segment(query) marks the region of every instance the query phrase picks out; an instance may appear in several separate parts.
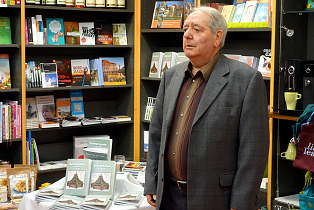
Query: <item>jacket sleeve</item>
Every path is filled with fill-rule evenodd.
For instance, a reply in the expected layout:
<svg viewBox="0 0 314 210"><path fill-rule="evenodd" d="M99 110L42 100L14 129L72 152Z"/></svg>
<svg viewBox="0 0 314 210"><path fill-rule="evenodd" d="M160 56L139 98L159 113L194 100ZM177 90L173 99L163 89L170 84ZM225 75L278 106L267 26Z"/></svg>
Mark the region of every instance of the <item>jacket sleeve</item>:
<svg viewBox="0 0 314 210"><path fill-rule="evenodd" d="M260 73L256 72L249 83L243 102L239 126L239 134L238 167L233 184L232 188L231 203L230 207L239 210L251 210L256 209L256 201L260 186L261 181L266 165L268 154L269 140L268 110L267 105L268 105L265 85L262 77Z"/></svg>
<svg viewBox="0 0 314 210"><path fill-rule="evenodd" d="M159 161L158 162L159 157L161 138L162 127L163 121L163 110L165 91L165 83L166 71L162 78L157 95L155 104L150 124L149 131L149 143L146 172L145 179L145 185L144 194L156 194L157 190L158 165Z"/></svg>

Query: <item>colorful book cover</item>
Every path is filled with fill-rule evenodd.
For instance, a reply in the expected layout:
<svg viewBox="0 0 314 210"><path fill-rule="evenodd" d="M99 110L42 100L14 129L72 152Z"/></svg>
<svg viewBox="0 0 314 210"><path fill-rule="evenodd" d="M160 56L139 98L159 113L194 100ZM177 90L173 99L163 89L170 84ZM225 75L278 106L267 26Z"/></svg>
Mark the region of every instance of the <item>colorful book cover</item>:
<svg viewBox="0 0 314 210"><path fill-rule="evenodd" d="M250 22L252 22L254 17L256 8L257 8L258 2L259 1L247 1L245 5L245 6L241 20L241 23Z"/></svg>
<svg viewBox="0 0 314 210"><path fill-rule="evenodd" d="M125 85L126 83L125 67L124 62L124 57L106 57L104 58L99 58L100 60L99 64L100 66L99 68L103 70L104 85Z"/></svg>
<svg viewBox="0 0 314 210"><path fill-rule="evenodd" d="M95 24L95 30L96 40L96 44L103 44L108 45L113 44L113 31L112 24L108 22L102 21L96 21Z"/></svg>
<svg viewBox="0 0 314 210"><path fill-rule="evenodd" d="M225 5L223 8L222 14L225 19L227 23L231 22L235 12L236 8L236 6L232 5Z"/></svg>
<svg viewBox="0 0 314 210"><path fill-rule="evenodd" d="M71 86L72 84L72 79L71 64L71 60L56 60L57 67L58 81L58 86L60 87Z"/></svg>
<svg viewBox="0 0 314 210"><path fill-rule="evenodd" d="M268 3L259 3L257 7L253 21L254 22L267 22L268 20Z"/></svg>
<svg viewBox="0 0 314 210"><path fill-rule="evenodd" d="M68 159L65 179L65 183L64 194L71 195L81 196L85 196L88 194L90 179L92 160L86 159Z"/></svg>
<svg viewBox="0 0 314 210"><path fill-rule="evenodd" d="M75 86L89 86L90 84L90 70L89 59L72 59L71 62L72 81L72 85Z"/></svg>
<svg viewBox="0 0 314 210"><path fill-rule="evenodd" d="M196 3L195 0L184 0L184 22L188 16L188 15L192 13L193 9L194 8Z"/></svg>
<svg viewBox="0 0 314 210"><path fill-rule="evenodd" d="M81 45L95 45L95 39L94 26L94 22L80 22L79 24L80 42Z"/></svg>
<svg viewBox="0 0 314 210"><path fill-rule="evenodd" d="M175 52L164 52L163 60L162 62L162 66L160 74L162 75L158 76L161 78L164 72L169 68L170 68L177 64L176 63L177 53Z"/></svg>
<svg viewBox="0 0 314 210"><path fill-rule="evenodd" d="M73 117L85 118L84 117L84 112L83 99L83 95L82 91L72 91L70 92L71 104L71 113Z"/></svg>
<svg viewBox="0 0 314 210"><path fill-rule="evenodd" d="M40 66L41 71L41 75L42 87L45 88L49 88L58 87L58 82L57 67L56 63L41 63Z"/></svg>
<svg viewBox="0 0 314 210"><path fill-rule="evenodd" d="M11 89L11 82L10 71L9 54L0 54L0 89Z"/></svg>
<svg viewBox="0 0 314 210"><path fill-rule="evenodd" d="M152 23L151 28L181 28L182 23L183 7L183 1L157 1L155 5L155 8Z"/></svg>
<svg viewBox="0 0 314 210"><path fill-rule="evenodd" d="M127 38L126 29L126 25L123 23L117 24L119 23L114 23L113 25L112 23L113 31L113 44L116 45L127 45Z"/></svg>
<svg viewBox="0 0 314 210"><path fill-rule="evenodd" d="M66 117L70 117L71 115L71 99L69 98L57 98L56 101L56 111L57 109L56 115L57 119L64 119Z"/></svg>
<svg viewBox="0 0 314 210"><path fill-rule="evenodd" d="M0 17L0 44L12 44L11 33L10 21L10 17Z"/></svg>
<svg viewBox="0 0 314 210"><path fill-rule="evenodd" d="M74 21L64 21L65 32L66 38L66 44L72 45L75 44L80 44L80 39L79 26L78 22Z"/></svg>
<svg viewBox="0 0 314 210"><path fill-rule="evenodd" d="M98 59L91 59L90 62L90 85L93 86L97 86L101 85L99 83L98 68Z"/></svg>
<svg viewBox="0 0 314 210"><path fill-rule="evenodd" d="M165 3L167 2L163 1L156 1L155 4L153 15L152 21L151 28L162 28L163 16L164 11L163 12L162 10L160 16L159 14L160 8L163 8L163 11L165 6Z"/></svg>
<svg viewBox="0 0 314 210"><path fill-rule="evenodd" d="M246 0L234 0L233 5L236 6L239 4L245 4L246 2Z"/></svg>
<svg viewBox="0 0 314 210"><path fill-rule="evenodd" d="M88 195L106 195L111 197L112 198L114 194L114 189L116 174L116 164L114 161L94 160L92 162L91 173L89 191Z"/></svg>
<svg viewBox="0 0 314 210"><path fill-rule="evenodd" d="M232 23L240 23L242 17L243 11L244 13L245 3L242 4L237 4L236 8L232 21Z"/></svg>
<svg viewBox="0 0 314 210"><path fill-rule="evenodd" d="M55 107L54 96L52 95L47 95L45 96L36 96L36 103L38 112L38 116L39 122L47 121L51 121L56 120L56 111Z"/></svg>
<svg viewBox="0 0 314 210"><path fill-rule="evenodd" d="M65 40L64 29L63 18L46 18L47 28L48 44L51 45L65 45Z"/></svg>

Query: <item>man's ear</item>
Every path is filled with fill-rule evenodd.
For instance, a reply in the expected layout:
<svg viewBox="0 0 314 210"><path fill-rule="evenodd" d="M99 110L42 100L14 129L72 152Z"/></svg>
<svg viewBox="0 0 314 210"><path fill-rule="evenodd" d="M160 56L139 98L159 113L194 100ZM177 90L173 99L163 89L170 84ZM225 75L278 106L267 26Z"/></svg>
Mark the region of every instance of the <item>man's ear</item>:
<svg viewBox="0 0 314 210"><path fill-rule="evenodd" d="M219 47L221 42L222 42L223 36L223 31L222 30L218 30L216 33L215 42L215 47Z"/></svg>

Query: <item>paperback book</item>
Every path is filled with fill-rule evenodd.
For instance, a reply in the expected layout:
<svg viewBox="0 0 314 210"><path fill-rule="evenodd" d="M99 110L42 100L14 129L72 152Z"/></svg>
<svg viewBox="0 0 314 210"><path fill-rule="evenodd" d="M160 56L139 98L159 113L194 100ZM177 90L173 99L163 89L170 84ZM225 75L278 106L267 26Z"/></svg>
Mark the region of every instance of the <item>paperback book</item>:
<svg viewBox="0 0 314 210"><path fill-rule="evenodd" d="M177 53L175 52L164 52L163 58L161 71L161 75L159 77L161 78L164 72L169 68L174 67L172 66L176 65Z"/></svg>
<svg viewBox="0 0 314 210"><path fill-rule="evenodd" d="M47 34L48 44L51 45L64 45L65 43L64 27L63 22L63 18L46 18L47 30Z"/></svg>
<svg viewBox="0 0 314 210"><path fill-rule="evenodd" d="M126 83L125 67L124 62L124 57L106 57L102 58L98 58L100 59L99 64L99 69L102 69L103 73L104 83L104 85L125 85Z"/></svg>
<svg viewBox="0 0 314 210"><path fill-rule="evenodd" d="M95 195L87 195L82 203L81 202L80 209L83 210L108 210L112 206L112 202L109 198L109 196Z"/></svg>
<svg viewBox="0 0 314 210"><path fill-rule="evenodd" d="M232 23L240 23L242 17L243 11L244 13L245 3L239 3L236 5L236 9L232 20Z"/></svg>
<svg viewBox="0 0 314 210"><path fill-rule="evenodd" d="M256 8L257 8L258 2L259 1L247 1L245 5L245 6L242 17L240 22L243 23L248 22L252 22L254 17Z"/></svg>
<svg viewBox="0 0 314 210"><path fill-rule="evenodd" d="M75 209L80 209L80 204L83 202L84 198L77 196L68 195L64 194L48 209L50 210L54 210Z"/></svg>
<svg viewBox="0 0 314 210"><path fill-rule="evenodd" d="M95 39L94 26L94 22L80 22L79 24L80 42L81 45L95 45Z"/></svg>
<svg viewBox="0 0 314 210"><path fill-rule="evenodd" d="M89 59L72 59L71 62L72 81L72 86L89 86L90 84L90 72Z"/></svg>
<svg viewBox="0 0 314 210"><path fill-rule="evenodd" d="M58 87L58 81L57 68L57 64L55 63L41 63L40 66L41 71L41 75L42 87L45 88L49 88Z"/></svg>
<svg viewBox="0 0 314 210"><path fill-rule="evenodd" d="M72 82L71 64L71 60L56 60L55 62L57 65L58 84L58 87L62 87L71 86Z"/></svg>
<svg viewBox="0 0 314 210"><path fill-rule="evenodd" d="M10 71L9 54L0 54L0 89L11 89L11 82Z"/></svg>
<svg viewBox="0 0 314 210"><path fill-rule="evenodd" d="M51 186L47 186L40 190L35 196L35 201L38 202L49 202L58 200L63 194L63 190L50 187Z"/></svg>
<svg viewBox="0 0 314 210"><path fill-rule="evenodd" d="M102 21L96 21L95 24L95 30L96 40L96 44L103 44L107 45L111 44L112 46L113 42L113 33L112 24L108 22Z"/></svg>
<svg viewBox="0 0 314 210"><path fill-rule="evenodd" d="M71 113L73 117L85 118L84 117L84 110L83 99L83 95L82 91L72 91L70 92L71 104Z"/></svg>
<svg viewBox="0 0 314 210"><path fill-rule="evenodd" d="M151 62L149 74L149 77L159 78L161 74L162 62L164 53L162 52L153 52Z"/></svg>
<svg viewBox="0 0 314 210"><path fill-rule="evenodd" d="M256 9L256 11L254 17L253 22L267 22L268 20L268 3L259 3Z"/></svg>
<svg viewBox="0 0 314 210"><path fill-rule="evenodd" d="M56 101L56 111L57 109L56 115L57 119L61 120L71 116L71 99L69 98L57 98Z"/></svg>
<svg viewBox="0 0 314 210"><path fill-rule="evenodd" d="M89 159L96 160L111 160L112 143L112 139L107 138L109 139L102 138L104 139L96 138L88 138L88 142L87 146L88 147L83 149L84 155L84 157Z"/></svg>
<svg viewBox="0 0 314 210"><path fill-rule="evenodd" d="M98 86L100 85L99 80L98 62L98 59L91 59L89 63L90 63L90 85L93 86Z"/></svg>
<svg viewBox="0 0 314 210"><path fill-rule="evenodd" d="M50 121L56 120L56 112L54 100L54 96L52 95L49 95L45 96L36 96L36 103L38 111L38 116L39 122Z"/></svg>
<svg viewBox="0 0 314 210"><path fill-rule="evenodd" d="M10 17L0 17L0 44L12 44L11 33L10 21Z"/></svg>
<svg viewBox="0 0 314 210"><path fill-rule="evenodd" d="M226 21L228 23L232 22L232 19L234 15L236 8L236 6L232 5L227 5L223 7L223 9L222 14Z"/></svg>
<svg viewBox="0 0 314 210"><path fill-rule="evenodd" d="M64 24L66 36L66 44L70 45L79 44L80 44L80 39L79 26L78 22L74 21L64 21Z"/></svg>
<svg viewBox="0 0 314 210"><path fill-rule="evenodd" d="M113 44L116 45L127 45L127 40L126 27L125 23L114 23L113 25L112 23L113 31Z"/></svg>
<svg viewBox="0 0 314 210"><path fill-rule="evenodd" d="M89 138L98 139L110 139L110 136L108 135L92 135L88 136L74 136L73 139L73 149L74 153L73 155L74 159L84 159L84 154L83 149L86 148L87 148L88 140Z"/></svg>
<svg viewBox="0 0 314 210"><path fill-rule="evenodd" d="M37 110L36 99L34 98L26 98L26 127L27 129L38 128L39 126L38 114Z"/></svg>
<svg viewBox="0 0 314 210"><path fill-rule="evenodd" d="M144 199L143 192L125 192L120 194L115 198L114 203L114 204L119 205L130 205L134 206L139 207L143 200Z"/></svg>

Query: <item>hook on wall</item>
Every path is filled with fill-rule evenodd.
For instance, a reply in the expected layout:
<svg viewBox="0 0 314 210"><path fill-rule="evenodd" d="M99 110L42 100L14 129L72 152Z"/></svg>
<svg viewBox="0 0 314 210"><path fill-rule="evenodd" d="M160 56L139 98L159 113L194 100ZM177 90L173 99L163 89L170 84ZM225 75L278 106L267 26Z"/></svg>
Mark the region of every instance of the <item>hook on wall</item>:
<svg viewBox="0 0 314 210"><path fill-rule="evenodd" d="M281 29L284 29L286 33L287 38L288 37L292 37L294 34L294 30L292 29L290 29L284 26L281 26Z"/></svg>

